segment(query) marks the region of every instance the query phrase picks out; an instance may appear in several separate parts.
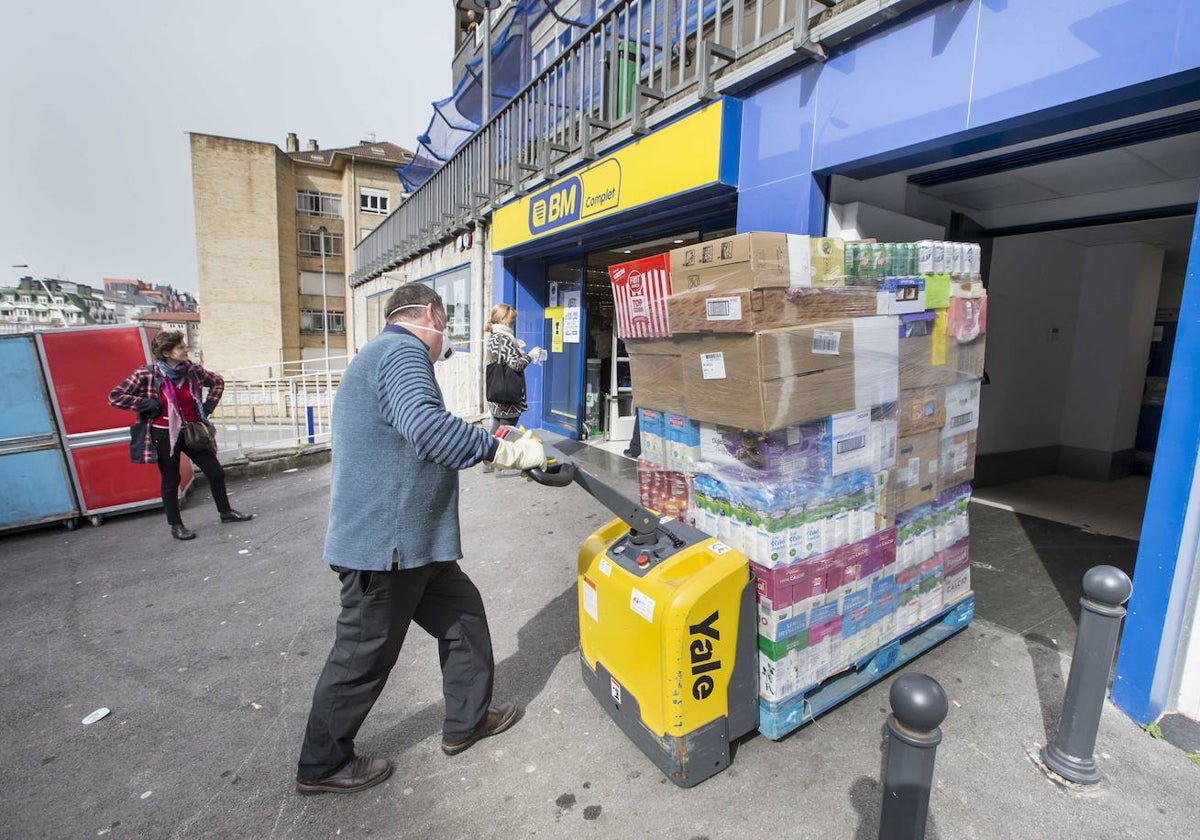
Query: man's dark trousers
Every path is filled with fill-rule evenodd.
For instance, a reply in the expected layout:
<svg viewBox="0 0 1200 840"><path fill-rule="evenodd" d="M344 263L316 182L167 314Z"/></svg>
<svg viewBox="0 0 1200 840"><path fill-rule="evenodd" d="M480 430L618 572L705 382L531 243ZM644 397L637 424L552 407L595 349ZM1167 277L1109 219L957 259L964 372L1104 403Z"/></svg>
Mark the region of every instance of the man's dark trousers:
<svg viewBox="0 0 1200 840"><path fill-rule="evenodd" d="M316 687L298 767L298 778L317 781L337 771L354 756L354 737L383 689L400 651L409 626L413 621L438 640L446 709L442 737L451 743L465 740L485 717L492 698L494 665L491 640L482 599L477 588L456 562L438 562L414 569L370 571L334 567L341 580L341 612L338 618L335 641Z"/></svg>

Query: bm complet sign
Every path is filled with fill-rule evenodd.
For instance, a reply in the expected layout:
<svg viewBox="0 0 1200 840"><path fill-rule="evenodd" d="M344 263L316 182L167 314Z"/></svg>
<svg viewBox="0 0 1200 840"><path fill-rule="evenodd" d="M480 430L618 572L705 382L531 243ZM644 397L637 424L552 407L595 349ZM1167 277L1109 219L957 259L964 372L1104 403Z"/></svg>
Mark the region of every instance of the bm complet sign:
<svg viewBox="0 0 1200 840"><path fill-rule="evenodd" d="M532 234L538 235L620 207L621 183L621 166L616 160L606 160L529 197L528 229Z"/></svg>
<svg viewBox="0 0 1200 840"><path fill-rule="evenodd" d="M590 221L637 208L659 200L717 183L736 187L741 112L737 100L718 100L697 112L668 125L555 182L537 192L512 201L493 213L491 243L494 252L514 247Z"/></svg>

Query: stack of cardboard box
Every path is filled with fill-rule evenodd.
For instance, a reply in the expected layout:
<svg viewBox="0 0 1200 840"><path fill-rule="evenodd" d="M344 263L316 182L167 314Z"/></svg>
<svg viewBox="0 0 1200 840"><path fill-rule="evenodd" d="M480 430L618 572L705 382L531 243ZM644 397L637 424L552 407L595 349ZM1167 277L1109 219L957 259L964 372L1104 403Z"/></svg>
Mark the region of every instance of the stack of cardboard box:
<svg viewBox="0 0 1200 840"><path fill-rule="evenodd" d="M755 232L679 248L659 259L658 268L670 267L664 293L652 296L650 283L627 283L616 299L619 317L637 312L638 333L621 334L629 353L642 442L639 476L643 504L687 520L748 556L759 587L760 692L764 713L869 656L877 649L939 615L970 592L966 508L973 472L987 303L978 275L978 246L949 243L875 243ZM630 266L613 266L613 277L630 278Z"/></svg>

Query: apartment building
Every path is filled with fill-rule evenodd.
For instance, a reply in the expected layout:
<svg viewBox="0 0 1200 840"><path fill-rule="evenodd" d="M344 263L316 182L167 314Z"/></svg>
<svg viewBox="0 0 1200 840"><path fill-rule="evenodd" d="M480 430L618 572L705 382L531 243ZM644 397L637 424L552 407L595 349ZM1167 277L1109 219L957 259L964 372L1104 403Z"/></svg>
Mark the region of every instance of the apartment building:
<svg viewBox="0 0 1200 840"><path fill-rule="evenodd" d="M11 334L53 327L80 326L89 322L82 301L74 294L63 289L58 280L48 278L40 280L28 276L20 278L15 287L0 286L0 334Z"/></svg>
<svg viewBox="0 0 1200 840"><path fill-rule="evenodd" d="M204 353L201 340L200 327L201 317L199 312L177 311L175 312L156 312L144 314L138 318L138 322L148 327L152 327L165 331L177 331L183 333L189 349L189 356L193 361L204 364Z"/></svg>
<svg viewBox="0 0 1200 840"><path fill-rule="evenodd" d="M225 372L257 365L275 372L311 359L310 368L323 369L322 359L335 356L329 367L343 368L346 360L347 272L353 270L353 248L401 201L402 189L395 170L411 161L411 153L391 143L366 140L352 147L322 150L314 139L301 152L297 134L288 134L283 150L271 143L194 133L190 134L200 298L204 301L206 367Z"/></svg>

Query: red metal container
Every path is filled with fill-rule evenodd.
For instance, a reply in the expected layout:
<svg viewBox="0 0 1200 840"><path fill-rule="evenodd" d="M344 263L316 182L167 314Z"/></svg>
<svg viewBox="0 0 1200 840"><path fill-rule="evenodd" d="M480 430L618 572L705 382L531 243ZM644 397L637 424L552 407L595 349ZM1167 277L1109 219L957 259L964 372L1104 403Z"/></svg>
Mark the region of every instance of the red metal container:
<svg viewBox="0 0 1200 840"><path fill-rule="evenodd" d="M36 334L40 356L54 409L65 443L68 465L82 512L98 525L103 514L146 509L161 505L159 472L154 464L136 464L130 461L130 426L137 420L132 412L112 408L107 401L108 392L134 369L150 362L149 341L155 332L141 326L115 325L41 331ZM191 464L185 457L181 461L181 494L190 487L193 477Z"/></svg>

